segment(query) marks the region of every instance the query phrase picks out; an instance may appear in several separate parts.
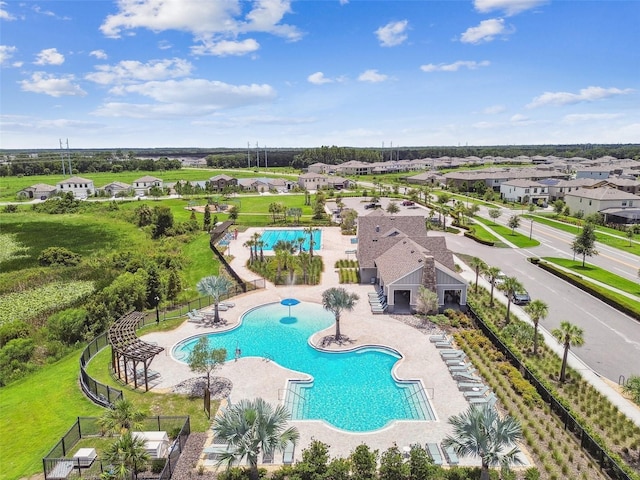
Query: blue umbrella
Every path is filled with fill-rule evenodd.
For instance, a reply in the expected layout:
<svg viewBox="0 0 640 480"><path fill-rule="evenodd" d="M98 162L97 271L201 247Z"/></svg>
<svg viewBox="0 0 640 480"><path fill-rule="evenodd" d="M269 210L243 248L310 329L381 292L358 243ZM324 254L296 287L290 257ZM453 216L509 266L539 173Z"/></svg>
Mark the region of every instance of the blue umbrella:
<svg viewBox="0 0 640 480"><path fill-rule="evenodd" d="M299 305L300 301L294 298L286 298L280 301L281 305L288 306L289 310L289 315L287 316L291 317L291 306Z"/></svg>

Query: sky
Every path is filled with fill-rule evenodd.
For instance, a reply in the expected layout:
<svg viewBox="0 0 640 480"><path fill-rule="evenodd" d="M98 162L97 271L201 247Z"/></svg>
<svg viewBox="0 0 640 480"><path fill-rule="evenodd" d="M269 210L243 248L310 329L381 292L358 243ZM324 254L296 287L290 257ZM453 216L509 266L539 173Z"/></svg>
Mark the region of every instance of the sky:
<svg viewBox="0 0 640 480"><path fill-rule="evenodd" d="M119 0L0 0L0 149L52 149L68 142L69 148L239 147L372 147L608 143L640 143L640 0L575 0Z"/></svg>

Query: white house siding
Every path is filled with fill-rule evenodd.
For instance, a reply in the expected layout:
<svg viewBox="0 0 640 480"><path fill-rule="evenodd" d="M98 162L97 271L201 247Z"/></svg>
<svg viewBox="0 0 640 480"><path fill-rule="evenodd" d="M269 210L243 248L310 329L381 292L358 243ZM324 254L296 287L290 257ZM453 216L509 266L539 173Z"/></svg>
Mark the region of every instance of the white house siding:
<svg viewBox="0 0 640 480"><path fill-rule="evenodd" d="M466 305L467 290L465 282L447 273L436 265L436 291L438 298L439 307L445 304L445 290L451 290L460 291L460 306Z"/></svg>
<svg viewBox="0 0 640 480"><path fill-rule="evenodd" d="M395 297L395 291L410 291L410 307L414 310L417 302L418 285L422 284L423 270L424 269L420 268L415 271L385 286L385 293L387 296L387 303L389 307L389 311L393 313L393 308Z"/></svg>

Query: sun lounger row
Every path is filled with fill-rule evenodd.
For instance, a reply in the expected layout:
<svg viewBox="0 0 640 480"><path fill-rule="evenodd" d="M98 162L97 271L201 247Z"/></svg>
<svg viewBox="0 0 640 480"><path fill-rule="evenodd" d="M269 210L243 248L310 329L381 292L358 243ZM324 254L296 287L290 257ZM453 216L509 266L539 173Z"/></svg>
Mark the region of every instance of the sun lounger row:
<svg viewBox="0 0 640 480"><path fill-rule="evenodd" d="M440 447L435 443L428 443L425 445L428 455L432 458L434 465L443 465L443 457L441 453ZM445 446L441 444L442 452L443 452L448 464L453 466L459 464L459 459L453 448L449 446Z"/></svg>
<svg viewBox="0 0 640 480"><path fill-rule="evenodd" d="M435 335L431 335L430 338L430 342L433 343L449 341L451 339L445 334L439 334Z"/></svg>
<svg viewBox="0 0 640 480"><path fill-rule="evenodd" d="M496 395L492 392L487 396L469 398L469 404L479 406L487 405L491 407L495 406L497 399Z"/></svg>

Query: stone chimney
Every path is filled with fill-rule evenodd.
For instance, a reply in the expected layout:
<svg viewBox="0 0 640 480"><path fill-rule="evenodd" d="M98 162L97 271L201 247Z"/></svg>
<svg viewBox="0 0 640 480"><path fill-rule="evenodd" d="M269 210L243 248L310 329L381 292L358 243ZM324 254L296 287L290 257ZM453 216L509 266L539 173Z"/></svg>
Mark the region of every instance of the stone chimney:
<svg viewBox="0 0 640 480"><path fill-rule="evenodd" d="M426 256L422 259L424 264L423 273L422 284L428 289L436 293L436 276L435 261L433 256Z"/></svg>

